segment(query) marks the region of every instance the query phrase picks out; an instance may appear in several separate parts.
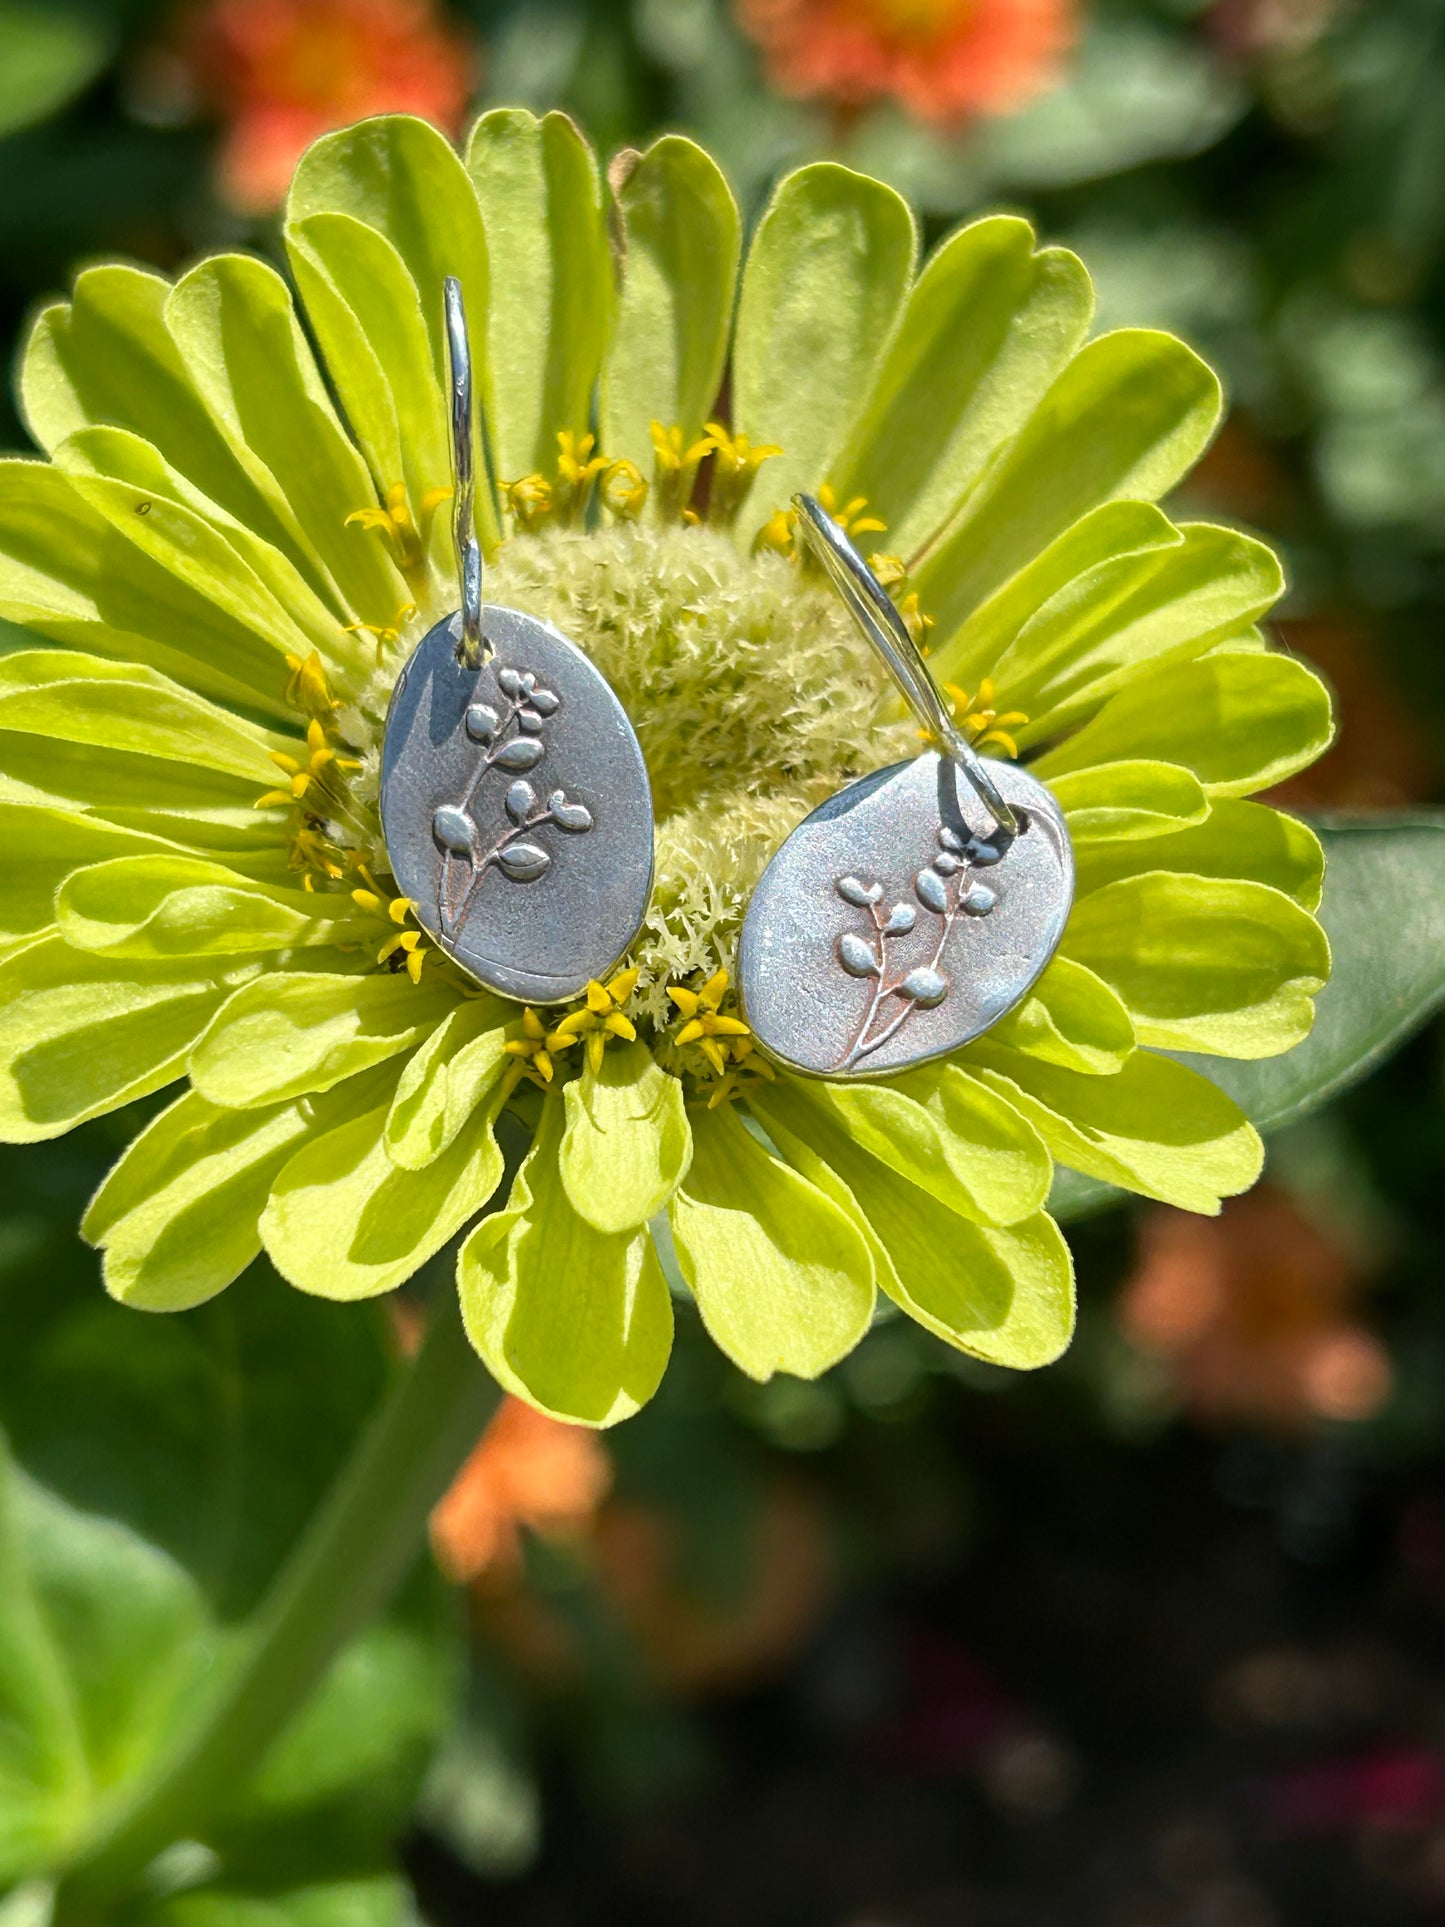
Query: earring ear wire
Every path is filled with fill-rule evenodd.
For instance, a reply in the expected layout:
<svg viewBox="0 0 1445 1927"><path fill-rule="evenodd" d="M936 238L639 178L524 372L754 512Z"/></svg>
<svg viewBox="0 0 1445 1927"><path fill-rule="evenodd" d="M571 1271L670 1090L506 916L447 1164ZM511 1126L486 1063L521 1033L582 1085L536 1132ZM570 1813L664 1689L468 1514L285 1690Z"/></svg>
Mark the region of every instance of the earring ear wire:
<svg viewBox="0 0 1445 1927"><path fill-rule="evenodd" d="M800 529L814 555L820 561L861 630L891 674L929 739L960 769L997 824L1012 837L1022 831L1018 816L1001 794L982 759L958 729L943 702L922 655L894 603L849 538L816 498L800 492L793 497Z"/></svg>
<svg viewBox="0 0 1445 1927"><path fill-rule="evenodd" d="M459 278L447 275L444 282L445 329L449 364L449 434L453 487L453 534L459 578L461 631L457 657L470 669L477 669L493 654L482 632L482 555L475 531L475 494L472 362L462 289Z"/></svg>

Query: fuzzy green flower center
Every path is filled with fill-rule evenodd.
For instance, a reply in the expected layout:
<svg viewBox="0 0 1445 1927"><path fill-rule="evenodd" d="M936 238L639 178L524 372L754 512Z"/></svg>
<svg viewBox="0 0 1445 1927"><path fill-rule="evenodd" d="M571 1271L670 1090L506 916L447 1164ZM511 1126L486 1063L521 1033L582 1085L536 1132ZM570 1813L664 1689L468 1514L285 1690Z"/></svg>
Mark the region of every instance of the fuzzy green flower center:
<svg viewBox="0 0 1445 1927"><path fill-rule="evenodd" d="M647 918L629 959L640 971L634 1010L659 1031L677 1019L666 986L729 968L747 899L770 855L794 826L843 782L917 750L917 739L862 638L833 596L789 558L767 550L749 557L728 534L702 527L630 523L593 530L518 534L503 547L486 576L486 599L549 620L582 649L607 677L635 724L650 771L657 828L655 890ZM368 720L381 717L403 654L394 649L360 708ZM358 786L369 812L375 811L376 722L366 722L369 780Z"/></svg>

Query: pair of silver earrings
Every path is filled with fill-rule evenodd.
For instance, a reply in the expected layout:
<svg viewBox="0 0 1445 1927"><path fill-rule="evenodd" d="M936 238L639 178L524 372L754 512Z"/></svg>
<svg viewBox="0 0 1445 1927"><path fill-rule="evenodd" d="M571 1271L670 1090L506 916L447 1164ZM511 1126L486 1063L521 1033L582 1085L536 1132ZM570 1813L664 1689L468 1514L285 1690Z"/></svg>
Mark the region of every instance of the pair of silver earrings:
<svg viewBox="0 0 1445 1927"><path fill-rule="evenodd" d="M774 855L749 901L737 967L743 1014L764 1052L795 1072L834 1079L890 1075L958 1049L1016 1006L1048 963L1062 935L1073 897L1073 859L1064 819L1049 792L1017 764L985 764L955 726L895 605L842 530L812 497L797 496L798 527L936 747L851 784L805 819ZM392 872L433 942L473 980L511 999L542 1004L566 1001L610 974L637 935L650 899L653 870L652 798L641 746L617 695L588 658L551 625L517 610L482 603L482 561L475 534L471 365L460 284L445 282L456 545L462 606L425 635L399 677L385 727L381 786L381 820Z"/></svg>

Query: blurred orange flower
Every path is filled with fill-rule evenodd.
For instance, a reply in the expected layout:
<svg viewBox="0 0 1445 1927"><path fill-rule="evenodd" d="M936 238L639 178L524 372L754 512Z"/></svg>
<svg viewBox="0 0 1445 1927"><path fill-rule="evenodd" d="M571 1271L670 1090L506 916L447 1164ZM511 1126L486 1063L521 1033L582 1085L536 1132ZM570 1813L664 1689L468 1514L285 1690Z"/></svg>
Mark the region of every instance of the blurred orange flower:
<svg viewBox="0 0 1445 1927"><path fill-rule="evenodd" d="M218 164L221 192L241 212L263 214L280 204L300 154L319 134L389 110L416 112L451 134L457 131L480 73L476 44L430 0L207 0L183 16L174 46L156 70L162 87L220 115L226 124Z"/></svg>
<svg viewBox="0 0 1445 1927"><path fill-rule="evenodd" d="M952 126L976 115L1009 113L1054 84L1077 32L1074 0L735 0L741 26L763 49L769 81L781 92L798 97L823 96L849 108L890 97L919 119Z"/></svg>
<svg viewBox="0 0 1445 1927"><path fill-rule="evenodd" d="M569 1536L586 1531L612 1484L612 1467L607 1452L595 1433L551 1419L516 1399L507 1396L431 1517L431 1539L439 1566L454 1583L470 1582L482 1577L510 1579L520 1570L520 1528L527 1527L548 1536Z"/></svg>
<svg viewBox="0 0 1445 1927"><path fill-rule="evenodd" d="M1119 1301L1118 1318L1124 1333L1138 1349L1167 1362L1175 1389L1185 1404L1207 1419L1226 1422L1251 1421L1294 1429L1318 1420L1360 1421L1376 1413L1390 1394L1391 1364L1381 1341L1352 1315L1364 1282L1362 1267L1340 1242L1327 1237L1286 1194L1266 1184L1226 1205L1218 1219L1158 1206L1144 1222L1139 1262Z"/></svg>

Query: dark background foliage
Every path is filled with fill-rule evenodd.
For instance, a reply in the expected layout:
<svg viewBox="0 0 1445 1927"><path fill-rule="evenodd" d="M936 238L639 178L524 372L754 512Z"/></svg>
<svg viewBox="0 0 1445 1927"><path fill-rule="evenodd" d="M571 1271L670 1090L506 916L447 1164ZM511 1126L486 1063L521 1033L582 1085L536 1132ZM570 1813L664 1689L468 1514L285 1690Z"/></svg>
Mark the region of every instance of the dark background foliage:
<svg viewBox="0 0 1445 1927"><path fill-rule="evenodd" d="M675 1365L654 1408L579 1458L527 1434L482 1470L447 1557L476 1576L466 1593L419 1582L398 1624L429 1662L384 1656L322 1744L356 1757L350 1791L299 1765L256 1878L285 1885L283 1837L344 1840L330 1862L366 1874L420 1784L403 1856L426 1918L446 1923L764 1923L872 1927L1382 1927L1445 1916L1445 1301L1441 1272L1445 1116L1439 1030L1428 1029L1348 1099L1275 1139L1265 1188L1208 1225L1117 1206L1077 1227L1082 1333L1065 1363L1029 1381L992 1373L891 1322L824 1383L743 1384L684 1320ZM1292 584L1281 633L1336 682L1344 713L1341 743L1285 800L1302 809L1400 808L1439 800L1445 708L1445 11L1440 0L1099 0L1063 89L1008 119L944 137L887 108L861 115L782 101L719 0L473 0L448 20L475 52L481 98L569 108L607 148L682 125L721 152L752 211L789 161L833 150L891 176L924 206L930 238L982 208L1018 207L1083 254L1099 287L1102 319L1181 331L1225 373L1234 412L1190 489L1190 508L1258 528L1285 548ZM303 1302L258 1269L213 1307L164 1321L110 1306L73 1226L127 1123L119 1120L0 1162L0 1412L18 1465L73 1506L122 1521L195 1575L220 1636L254 1600L383 1382L406 1320ZM214 244L272 247L269 218L228 205L215 165L241 110L225 88L177 79L178 17L144 0L80 10L0 0L0 330L8 342L85 257L124 255L172 268ZM465 1670L461 1710L423 1781L435 1667ZM361 1735L393 1734L383 1792ZM9 396L0 398L0 445L27 446Z"/></svg>

